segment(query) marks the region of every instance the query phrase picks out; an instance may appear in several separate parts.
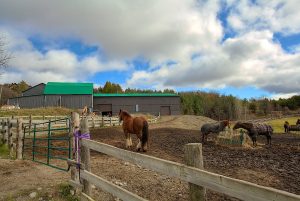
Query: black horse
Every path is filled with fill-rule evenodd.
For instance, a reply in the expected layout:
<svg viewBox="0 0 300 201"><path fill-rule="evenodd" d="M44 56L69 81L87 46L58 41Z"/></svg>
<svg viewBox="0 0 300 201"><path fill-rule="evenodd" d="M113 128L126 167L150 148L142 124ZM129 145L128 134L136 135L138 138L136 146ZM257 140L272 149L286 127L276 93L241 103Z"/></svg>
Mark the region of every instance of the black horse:
<svg viewBox="0 0 300 201"><path fill-rule="evenodd" d="M290 126L288 121L285 121L284 126L285 133L289 133L289 128Z"/></svg>
<svg viewBox="0 0 300 201"><path fill-rule="evenodd" d="M201 128L202 138L202 143L205 143L207 140L207 135L210 133L215 133L219 134L219 132L224 131L224 130L226 126L230 127L229 122L229 120L225 120L215 123L208 123L204 124Z"/></svg>
<svg viewBox="0 0 300 201"><path fill-rule="evenodd" d="M289 127L289 131L300 131L300 124L296 124L298 125L290 125Z"/></svg>
<svg viewBox="0 0 300 201"><path fill-rule="evenodd" d="M234 130L240 128L246 129L248 131L248 135L251 137L253 144L253 146L255 146L257 145L256 141L257 139L257 135L265 135L267 138L267 144L271 145L271 136L273 133L273 129L270 125L264 124L253 123L245 122L237 122L233 128Z"/></svg>

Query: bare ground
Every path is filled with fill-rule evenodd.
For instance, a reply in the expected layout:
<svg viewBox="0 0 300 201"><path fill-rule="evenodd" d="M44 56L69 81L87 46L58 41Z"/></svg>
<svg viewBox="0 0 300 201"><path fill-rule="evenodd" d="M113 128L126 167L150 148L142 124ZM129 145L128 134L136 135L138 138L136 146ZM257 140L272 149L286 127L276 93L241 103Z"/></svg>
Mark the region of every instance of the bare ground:
<svg viewBox="0 0 300 201"><path fill-rule="evenodd" d="M232 177L283 190L293 193L300 194L300 135L274 135L272 147L263 146L267 139L259 136L258 140L261 146L254 148L248 148L230 147L215 145L212 140L203 146L204 163L205 169L213 172ZM187 183L146 169L142 167L112 158L103 154L92 152L92 172L109 180L149 200L188 200L188 187ZM54 196L58 193L50 190L62 182L66 182L69 177L67 173L56 170L49 167L28 161L13 161L0 159L0 179L1 183L6 185L0 185L0 200L6 200L9 195L13 195L19 199L16 200L29 200L28 193L40 187L52 196L48 197L43 200L56 200ZM149 151L145 154L181 163L183 162L183 145L192 142L200 142L200 125L213 120L204 117L186 116L173 116L163 118L159 123L150 125L150 146ZM125 149L124 144L124 136L120 127L110 128L100 129L92 131L92 139L113 145L120 148ZM98 189L94 189L93 192L95 200L116 200L113 196ZM215 192L208 191L208 200L237 200ZM132 142L136 142L135 135Z"/></svg>

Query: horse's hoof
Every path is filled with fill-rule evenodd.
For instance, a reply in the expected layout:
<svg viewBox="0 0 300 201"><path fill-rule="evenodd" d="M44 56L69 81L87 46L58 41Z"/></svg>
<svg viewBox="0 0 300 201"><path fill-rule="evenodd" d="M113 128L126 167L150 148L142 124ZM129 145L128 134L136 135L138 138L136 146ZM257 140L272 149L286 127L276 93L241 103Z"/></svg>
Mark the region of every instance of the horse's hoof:
<svg viewBox="0 0 300 201"><path fill-rule="evenodd" d="M141 149L142 148L137 148L136 150L138 153Z"/></svg>

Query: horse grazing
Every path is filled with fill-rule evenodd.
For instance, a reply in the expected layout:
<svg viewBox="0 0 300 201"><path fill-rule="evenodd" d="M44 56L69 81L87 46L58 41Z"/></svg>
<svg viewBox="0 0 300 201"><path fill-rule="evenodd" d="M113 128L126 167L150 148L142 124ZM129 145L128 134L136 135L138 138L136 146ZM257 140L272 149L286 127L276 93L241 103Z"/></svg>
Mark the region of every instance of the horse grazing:
<svg viewBox="0 0 300 201"><path fill-rule="evenodd" d="M132 145L132 141L130 135L131 134L136 134L138 138L138 143L136 149L139 152L141 148L145 153L147 150L148 141L149 135L148 124L147 120L143 117L132 117L128 112L124 110L120 110L119 114L119 118L120 122L123 121L122 125L126 140L126 148L131 147Z"/></svg>
<svg viewBox="0 0 300 201"><path fill-rule="evenodd" d="M273 133L273 129L270 125L264 124L255 123L243 122L237 122L233 128L234 130L237 129L242 128L247 130L248 131L248 135L250 136L253 143L253 146L257 146L256 139L257 141L257 135L265 135L267 138L267 144L271 145L271 136Z"/></svg>
<svg viewBox="0 0 300 201"><path fill-rule="evenodd" d="M300 124L296 124L298 125L290 125L289 127L289 131L300 131Z"/></svg>
<svg viewBox="0 0 300 201"><path fill-rule="evenodd" d="M208 123L204 124L201 128L202 138L202 143L205 143L207 140L207 135L210 133L215 133L219 134L219 132L224 131L224 130L226 126L230 127L229 120L225 120L215 123Z"/></svg>
<svg viewBox="0 0 300 201"><path fill-rule="evenodd" d="M289 128L290 126L288 121L285 121L284 126L285 133L289 133Z"/></svg>

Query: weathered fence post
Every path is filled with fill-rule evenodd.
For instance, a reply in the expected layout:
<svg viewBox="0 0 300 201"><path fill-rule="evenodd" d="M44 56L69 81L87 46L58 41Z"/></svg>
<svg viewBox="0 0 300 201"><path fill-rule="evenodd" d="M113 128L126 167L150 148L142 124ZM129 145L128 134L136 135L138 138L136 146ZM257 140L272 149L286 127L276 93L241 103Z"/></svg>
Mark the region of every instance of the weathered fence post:
<svg viewBox="0 0 300 201"><path fill-rule="evenodd" d="M12 129L12 124L10 119L8 117L7 122L7 127L8 141L8 145L10 158L12 158L14 156L13 151L14 151L13 148L13 141L11 129Z"/></svg>
<svg viewBox="0 0 300 201"><path fill-rule="evenodd" d="M1 129L0 133L1 135L1 139L2 143L5 143L5 133L4 132L5 128L5 124L4 119L2 119L1 124Z"/></svg>
<svg viewBox="0 0 300 201"><path fill-rule="evenodd" d="M22 158L22 153L23 143L22 136L23 138L22 130L23 132L22 125L22 120L23 119L19 118L17 120L17 129L16 138L17 142L16 147L16 159L17 159L21 160Z"/></svg>
<svg viewBox="0 0 300 201"><path fill-rule="evenodd" d="M85 170L90 172L91 171L90 160L90 150L88 147L82 146L81 141L80 139L80 145L81 149L80 151L81 163L85 164L84 165L84 168ZM82 134L89 133L88 122L87 118L83 118L80 123L80 130ZM92 190L90 182L86 180L83 180L83 193L84 193L89 196L91 196L91 190Z"/></svg>
<svg viewBox="0 0 300 201"><path fill-rule="evenodd" d="M70 149L72 153L71 154L71 159L74 159L75 157L74 152L75 154L74 149L75 145L74 132L79 129L80 122L80 118L78 113L74 112L71 113L70 131L69 135L70 139L70 143L71 149ZM79 176L76 170L76 167L72 166L70 167L71 171L71 179L79 183Z"/></svg>
<svg viewBox="0 0 300 201"><path fill-rule="evenodd" d="M92 128L95 128L95 121L94 116L90 117L92 118Z"/></svg>
<svg viewBox="0 0 300 201"><path fill-rule="evenodd" d="M31 134L32 122L32 115L30 115L29 118L29 129L28 134L30 135Z"/></svg>
<svg viewBox="0 0 300 201"><path fill-rule="evenodd" d="M112 126L112 117L110 117L110 126Z"/></svg>
<svg viewBox="0 0 300 201"><path fill-rule="evenodd" d="M203 161L202 148L202 144L200 143L189 143L184 146L184 157L185 163L186 165L195 167L201 169L203 169ZM189 184L190 191L189 193L189 197L191 201L202 201L206 200L206 189L203 187L190 183Z"/></svg>

